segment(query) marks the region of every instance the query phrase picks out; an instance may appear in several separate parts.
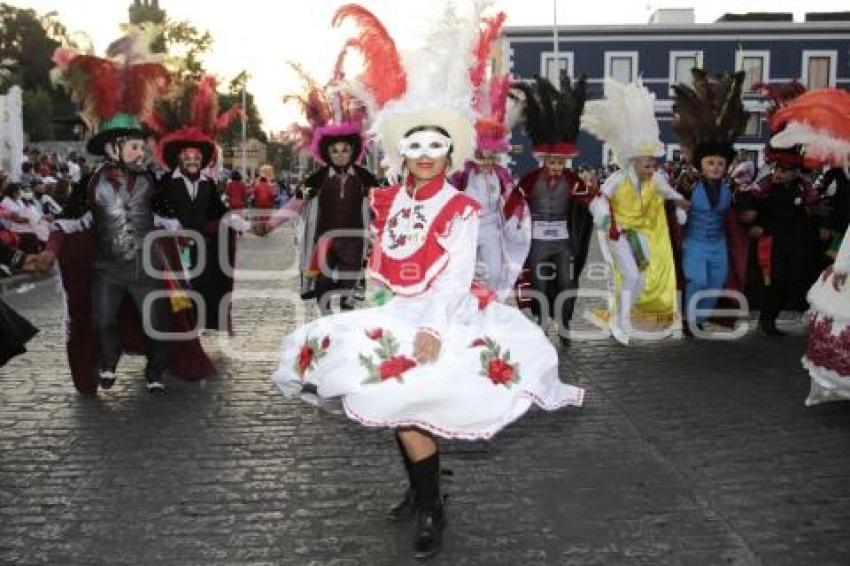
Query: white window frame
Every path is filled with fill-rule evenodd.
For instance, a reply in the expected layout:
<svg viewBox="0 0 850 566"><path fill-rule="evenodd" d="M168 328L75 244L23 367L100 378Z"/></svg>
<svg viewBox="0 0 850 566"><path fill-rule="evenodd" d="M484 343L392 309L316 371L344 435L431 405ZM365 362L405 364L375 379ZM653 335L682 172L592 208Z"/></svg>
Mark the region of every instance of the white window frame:
<svg viewBox="0 0 850 566"><path fill-rule="evenodd" d="M761 123L763 119L763 116L761 112L750 111L748 117L748 126L750 120L755 120L756 126L756 133L748 133L746 129L742 132L742 137L760 137L762 128L761 127Z"/></svg>
<svg viewBox="0 0 850 566"><path fill-rule="evenodd" d="M740 71L743 70L743 62L744 58L762 58L762 78L760 82L766 83L770 82L770 50L738 50L736 53L736 71ZM757 93L744 91L743 95L757 95Z"/></svg>
<svg viewBox="0 0 850 566"><path fill-rule="evenodd" d="M801 82L809 89L808 81L809 75L809 60L813 57L826 57L830 59L829 86L835 88L837 79L837 50L803 50L802 57L802 63Z"/></svg>
<svg viewBox="0 0 850 566"><path fill-rule="evenodd" d="M571 80L574 78L574 52L570 51L558 51L557 55L559 59L565 59L567 62L567 73ZM540 77L548 78L546 66L547 59L554 59L556 54L554 51L543 51L540 56ZM554 86L558 86L556 81Z"/></svg>
<svg viewBox="0 0 850 566"><path fill-rule="evenodd" d="M735 143L734 148L736 151L740 149L744 149L750 151L756 151L758 156L756 165L759 169L765 165L764 154L765 144L761 143Z"/></svg>
<svg viewBox="0 0 850 566"><path fill-rule="evenodd" d="M613 149L609 144L603 142L602 151L602 156L601 163L603 167L608 167L608 165L614 162ZM609 159L609 153L611 153L611 159Z"/></svg>
<svg viewBox="0 0 850 566"><path fill-rule="evenodd" d="M611 64L614 58L627 58L631 59L632 73L632 82L634 82L639 75L639 66L638 68L639 57L637 51L606 51L604 54L604 78L611 77Z"/></svg>
<svg viewBox="0 0 850 566"><path fill-rule="evenodd" d="M669 58L669 70L668 77L669 91L672 96L674 94L673 85L677 84L675 74L675 65L677 57L696 57L696 67L703 68L704 54L703 50L679 50L675 51L670 51Z"/></svg>
<svg viewBox="0 0 850 566"><path fill-rule="evenodd" d="M670 162L673 161L674 153L677 151L682 152L681 144L676 143L668 143L665 148L666 156L666 161Z"/></svg>

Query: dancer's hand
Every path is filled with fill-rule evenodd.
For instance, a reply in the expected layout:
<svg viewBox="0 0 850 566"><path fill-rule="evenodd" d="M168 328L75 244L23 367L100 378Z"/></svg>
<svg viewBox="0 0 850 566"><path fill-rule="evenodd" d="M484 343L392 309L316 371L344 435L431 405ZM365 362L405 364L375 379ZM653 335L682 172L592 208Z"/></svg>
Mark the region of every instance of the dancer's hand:
<svg viewBox="0 0 850 566"><path fill-rule="evenodd" d="M270 227L267 222L259 221L253 223L251 230L255 235L260 236L265 236L271 231Z"/></svg>
<svg viewBox="0 0 850 566"><path fill-rule="evenodd" d="M763 235L764 231L762 227L758 226L754 226L750 228L749 233L750 238L756 239L761 237Z"/></svg>
<svg viewBox="0 0 850 566"><path fill-rule="evenodd" d="M439 355L441 344L440 340L432 334L423 330L419 330L416 335L414 341L414 357L419 364L426 364L435 361Z"/></svg>
<svg viewBox="0 0 850 566"><path fill-rule="evenodd" d="M21 266L21 270L25 272L32 272L39 271L40 261L40 256L36 254L32 254L25 257L23 265Z"/></svg>
<svg viewBox="0 0 850 566"><path fill-rule="evenodd" d="M844 273L834 272L832 279L832 285L835 291L838 292L842 289L848 277L848 273Z"/></svg>
<svg viewBox="0 0 850 566"><path fill-rule="evenodd" d="M819 235L820 239L822 242L826 242L830 240L831 236L832 236L831 232L832 231L828 228L823 227L819 229Z"/></svg>
<svg viewBox="0 0 850 566"><path fill-rule="evenodd" d="M49 250L45 250L37 256L37 263L35 264L38 271L45 271L49 270L52 266L56 258L55 254Z"/></svg>

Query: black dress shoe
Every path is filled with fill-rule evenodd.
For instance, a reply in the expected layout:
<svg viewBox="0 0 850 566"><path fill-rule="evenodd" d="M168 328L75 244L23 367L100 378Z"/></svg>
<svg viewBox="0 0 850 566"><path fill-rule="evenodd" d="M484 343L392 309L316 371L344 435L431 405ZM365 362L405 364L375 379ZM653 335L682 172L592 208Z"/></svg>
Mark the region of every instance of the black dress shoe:
<svg viewBox="0 0 850 566"><path fill-rule="evenodd" d="M417 511L417 531L414 539L413 552L413 558L418 559L426 559L438 553L442 547L442 532L446 524L445 514L441 504L433 507L420 507Z"/></svg>
<svg viewBox="0 0 850 566"><path fill-rule="evenodd" d="M166 388L160 380L156 379L153 379L147 382L147 389L149 393L155 396L160 396L166 394Z"/></svg>
<svg viewBox="0 0 850 566"><path fill-rule="evenodd" d="M388 522L398 522L410 520L415 516L416 509L415 502L415 492L412 488L405 491L402 498L398 503L388 510L385 517Z"/></svg>
<svg viewBox="0 0 850 566"><path fill-rule="evenodd" d="M102 389L109 389L115 384L116 378L116 373L109 371L104 371L99 374L99 384Z"/></svg>

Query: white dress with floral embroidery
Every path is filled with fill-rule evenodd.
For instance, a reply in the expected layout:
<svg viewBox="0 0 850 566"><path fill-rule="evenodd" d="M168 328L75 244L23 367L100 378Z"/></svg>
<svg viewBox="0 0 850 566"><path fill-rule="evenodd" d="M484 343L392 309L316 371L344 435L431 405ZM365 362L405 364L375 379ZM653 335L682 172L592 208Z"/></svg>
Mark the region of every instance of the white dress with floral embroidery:
<svg viewBox="0 0 850 566"><path fill-rule="evenodd" d="M415 198L399 186L373 190L370 199L374 215L371 227L376 241L369 263L370 296L390 298L378 306L320 318L296 330L283 340L280 365L272 378L285 394L296 395L305 383L314 384L321 398L340 397L347 416L367 426L392 427L416 426L445 438L476 439L489 438L527 411L533 403L547 410L582 405L584 390L559 381L557 353L545 335L517 309L495 301L492 292L473 284L478 224L477 204L440 178L417 190ZM437 361L419 366L413 359L413 337L422 329L440 338L441 348Z"/></svg>
<svg viewBox="0 0 850 566"><path fill-rule="evenodd" d="M824 271L808 292L811 320L809 326L809 338L807 348L801 362L811 377L810 393L805 402L809 406L829 401L850 400L850 281L845 282L837 292L833 285L833 277L835 273L850 273L850 229L845 234L833 266Z"/></svg>

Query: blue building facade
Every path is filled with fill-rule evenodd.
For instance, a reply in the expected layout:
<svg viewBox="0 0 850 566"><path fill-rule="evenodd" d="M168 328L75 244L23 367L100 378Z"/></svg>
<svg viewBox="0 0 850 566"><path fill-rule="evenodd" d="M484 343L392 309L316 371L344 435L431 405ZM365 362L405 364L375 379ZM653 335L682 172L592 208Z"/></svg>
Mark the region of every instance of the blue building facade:
<svg viewBox="0 0 850 566"><path fill-rule="evenodd" d="M712 74L740 70L747 72L745 88L760 81L779 85L795 78L810 89L826 86L850 89L850 22L751 22L721 23L709 24L662 24L559 27L557 56L554 47L553 27L507 27L503 36L501 59L494 70L501 72L509 70L516 79L530 79L537 75L547 76L557 84L556 78L562 68L572 77L587 75L589 99L601 97L604 77L611 76L618 80L628 81L640 76L645 86L654 92L661 134L669 160L678 158L679 147L672 131L672 84L690 81L690 68L697 65ZM752 114L746 133L739 140L738 147L751 153L751 157L759 164L763 164L763 148L770 134L764 119L764 102L756 93L746 93L745 106ZM582 153L572 164L605 165L611 154L602 143L583 132L578 140ZM535 166L528 139L518 128L511 139L517 148L513 157L516 171L526 171Z"/></svg>

